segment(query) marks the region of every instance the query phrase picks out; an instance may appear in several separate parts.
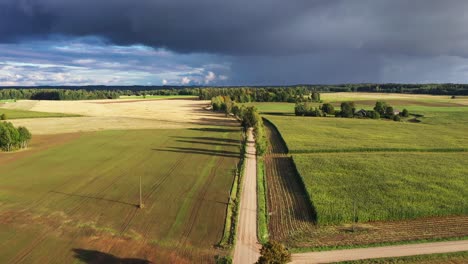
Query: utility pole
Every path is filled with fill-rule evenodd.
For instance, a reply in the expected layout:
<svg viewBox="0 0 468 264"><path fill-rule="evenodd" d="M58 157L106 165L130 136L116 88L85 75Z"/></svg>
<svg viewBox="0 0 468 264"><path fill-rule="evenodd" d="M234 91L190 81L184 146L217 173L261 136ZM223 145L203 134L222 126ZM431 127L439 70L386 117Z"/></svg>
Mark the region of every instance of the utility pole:
<svg viewBox="0 0 468 264"><path fill-rule="evenodd" d="M139 206L140 210L142 208L144 208L143 202L142 199L142 187L141 174L139 177L139 198L140 198Z"/></svg>

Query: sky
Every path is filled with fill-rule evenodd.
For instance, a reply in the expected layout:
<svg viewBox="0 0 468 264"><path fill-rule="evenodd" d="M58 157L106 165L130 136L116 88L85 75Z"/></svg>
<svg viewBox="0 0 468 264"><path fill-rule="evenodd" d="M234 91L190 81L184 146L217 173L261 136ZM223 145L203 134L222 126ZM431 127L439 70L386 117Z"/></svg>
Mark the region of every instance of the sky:
<svg viewBox="0 0 468 264"><path fill-rule="evenodd" d="M408 83L468 83L468 0L238 0L234 1L200 0L0 0L0 86L69 85L274 85L360 83L366 82L385 83L389 82Z"/></svg>

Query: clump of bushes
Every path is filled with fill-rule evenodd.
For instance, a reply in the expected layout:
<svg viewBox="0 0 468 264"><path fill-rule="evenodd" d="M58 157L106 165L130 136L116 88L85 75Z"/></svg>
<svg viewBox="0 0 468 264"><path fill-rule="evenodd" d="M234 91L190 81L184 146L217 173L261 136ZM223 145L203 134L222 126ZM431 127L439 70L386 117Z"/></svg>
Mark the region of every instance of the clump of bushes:
<svg viewBox="0 0 468 264"><path fill-rule="evenodd" d="M323 112L319 108L315 107L310 103L308 102L304 102L306 103L296 103L295 110L295 115L298 116L314 116L318 117L323 116Z"/></svg>
<svg viewBox="0 0 468 264"><path fill-rule="evenodd" d="M4 113L0 115L0 120L6 120L7 119L7 115Z"/></svg>
<svg viewBox="0 0 468 264"><path fill-rule="evenodd" d="M8 122L0 122L0 149L4 151L11 151L28 147L28 144L32 137L32 136L28 129L24 127L15 128L12 123Z"/></svg>

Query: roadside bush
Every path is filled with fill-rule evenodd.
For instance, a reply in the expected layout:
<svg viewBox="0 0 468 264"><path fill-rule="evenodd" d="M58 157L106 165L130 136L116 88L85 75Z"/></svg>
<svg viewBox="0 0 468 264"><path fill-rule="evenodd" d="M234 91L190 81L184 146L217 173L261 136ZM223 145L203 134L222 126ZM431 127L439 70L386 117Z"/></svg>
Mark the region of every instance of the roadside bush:
<svg viewBox="0 0 468 264"><path fill-rule="evenodd" d="M256 263L257 264L282 264L287 263L291 261L291 255L289 251L283 245L279 243L274 241L270 241L263 245L260 251L261 255Z"/></svg>
<svg viewBox="0 0 468 264"><path fill-rule="evenodd" d="M6 120L7 118L7 116L4 112L1 116L0 114L0 120Z"/></svg>

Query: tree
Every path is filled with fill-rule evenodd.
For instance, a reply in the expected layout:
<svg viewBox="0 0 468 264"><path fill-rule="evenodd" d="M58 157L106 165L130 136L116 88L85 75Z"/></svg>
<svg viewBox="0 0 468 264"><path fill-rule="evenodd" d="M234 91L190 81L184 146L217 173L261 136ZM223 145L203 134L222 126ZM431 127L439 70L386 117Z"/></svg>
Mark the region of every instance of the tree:
<svg viewBox="0 0 468 264"><path fill-rule="evenodd" d="M295 109L295 115L298 116L304 116L306 112L305 108L305 104L303 103L296 103L295 107L294 111Z"/></svg>
<svg viewBox="0 0 468 264"><path fill-rule="evenodd" d="M320 94L317 92L313 92L312 95L312 101L319 102L320 100Z"/></svg>
<svg viewBox="0 0 468 264"><path fill-rule="evenodd" d="M233 102L232 101L230 97L229 96L225 96L224 99L224 111L226 115L226 117L231 113L232 113Z"/></svg>
<svg viewBox="0 0 468 264"><path fill-rule="evenodd" d="M270 241L263 245L260 251L261 255L256 263L257 264L282 264L287 263L291 261L291 255L289 251L281 244L277 242L273 241Z"/></svg>
<svg viewBox="0 0 468 264"><path fill-rule="evenodd" d="M335 114L335 110L333 106L329 103L326 103L322 105L322 110L324 113L332 115Z"/></svg>
<svg viewBox="0 0 468 264"><path fill-rule="evenodd" d="M355 108L354 102L344 102L342 103L341 104L341 110L340 114L342 117L351 118L354 116Z"/></svg>
<svg viewBox="0 0 468 264"><path fill-rule="evenodd" d="M257 109L253 106L251 106L246 108L242 116L242 125L244 128L255 127L256 124L261 121L261 118L257 111Z"/></svg>
<svg viewBox="0 0 468 264"><path fill-rule="evenodd" d="M380 119L380 116L379 112L373 111L369 111L369 117L373 119Z"/></svg>
<svg viewBox="0 0 468 264"><path fill-rule="evenodd" d="M400 114L402 115L400 116L407 117L409 116L409 111L407 109L403 109L403 110Z"/></svg>
<svg viewBox="0 0 468 264"><path fill-rule="evenodd" d="M6 120L7 118L6 114L4 113L0 116L0 120Z"/></svg>
<svg viewBox="0 0 468 264"><path fill-rule="evenodd" d="M374 111L378 112L381 115L385 115L385 110L386 112L387 105L386 103L381 101L377 101L375 107L374 106Z"/></svg>
<svg viewBox="0 0 468 264"><path fill-rule="evenodd" d="M25 127L20 127L22 126L18 127L19 139L19 143L21 148L27 148L28 146L29 141L31 140L32 136L28 129Z"/></svg>
<svg viewBox="0 0 468 264"><path fill-rule="evenodd" d="M394 114L394 110L393 107L389 106L387 106L385 110L385 116L389 117L387 118L392 118Z"/></svg>

